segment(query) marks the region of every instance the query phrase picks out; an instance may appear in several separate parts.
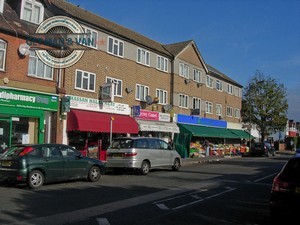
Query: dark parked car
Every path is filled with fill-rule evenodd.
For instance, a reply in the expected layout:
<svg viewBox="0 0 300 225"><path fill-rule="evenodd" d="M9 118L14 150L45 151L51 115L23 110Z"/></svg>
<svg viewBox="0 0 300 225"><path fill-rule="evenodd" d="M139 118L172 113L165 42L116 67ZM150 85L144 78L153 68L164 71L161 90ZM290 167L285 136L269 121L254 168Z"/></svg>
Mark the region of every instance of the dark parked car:
<svg viewBox="0 0 300 225"><path fill-rule="evenodd" d="M95 182L99 180L105 169L105 165L99 160L82 156L80 152L69 146L61 144L31 144L27 145L22 145L14 146L6 150L0 158L0 180L20 182L26 182L30 188L40 188L45 182L61 181L75 179L86 179L92 182Z"/></svg>
<svg viewBox="0 0 300 225"><path fill-rule="evenodd" d="M274 179L271 191L270 204L270 208L271 218L275 221L285 215L297 216L299 212L300 208L300 156L290 158L283 168L279 174Z"/></svg>
<svg viewBox="0 0 300 225"><path fill-rule="evenodd" d="M250 153L253 157L254 155L261 156L275 156L275 150L274 146L273 146L268 142L255 142L257 143L253 143L251 147Z"/></svg>

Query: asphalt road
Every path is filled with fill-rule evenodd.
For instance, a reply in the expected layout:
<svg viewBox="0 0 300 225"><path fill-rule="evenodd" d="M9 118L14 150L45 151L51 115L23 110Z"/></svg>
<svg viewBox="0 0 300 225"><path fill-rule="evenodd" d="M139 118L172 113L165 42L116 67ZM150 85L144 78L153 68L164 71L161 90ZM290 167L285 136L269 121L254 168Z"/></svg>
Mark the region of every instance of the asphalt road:
<svg viewBox="0 0 300 225"><path fill-rule="evenodd" d="M196 164L185 164L177 173L168 168L153 170L145 177L133 172L125 172L118 174L109 172L101 178L100 182L92 183L81 181L48 184L37 190L31 190L24 186L19 187L0 185L0 224L61 225L153 225L170 225L176 224L185 225L202 224L206 225L217 224L271 225L269 215L268 202L272 181L290 156L278 155L270 158L260 157L248 157L222 160L208 163Z"/></svg>

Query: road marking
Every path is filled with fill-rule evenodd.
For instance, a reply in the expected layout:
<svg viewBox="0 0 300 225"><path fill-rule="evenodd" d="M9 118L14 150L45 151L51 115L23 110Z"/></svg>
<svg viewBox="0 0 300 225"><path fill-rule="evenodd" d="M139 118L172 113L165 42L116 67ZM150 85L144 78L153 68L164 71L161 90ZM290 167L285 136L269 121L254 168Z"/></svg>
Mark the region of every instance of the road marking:
<svg viewBox="0 0 300 225"><path fill-rule="evenodd" d="M148 194L131 198L129 199L124 199L117 201L86 208L68 212L50 215L48 216L35 218L27 220L19 221L15 223L9 223L9 225L30 225L34 224L53 225L59 225L67 223L75 222L83 220L88 218L97 216L123 209L136 206L145 203L153 202L153 201L184 193L201 189L209 188L218 186L223 185L218 181L208 181L204 183L199 182L181 186L174 188L170 188L166 190L155 192ZM4 223L0 225L5 225Z"/></svg>
<svg viewBox="0 0 300 225"><path fill-rule="evenodd" d="M258 182L262 180L267 179L267 178L276 176L278 173L274 173L272 174L271 174L267 176L254 180L253 182Z"/></svg>
<svg viewBox="0 0 300 225"><path fill-rule="evenodd" d="M109 221L105 218L96 218L97 221L99 225L110 225Z"/></svg>
<svg viewBox="0 0 300 225"><path fill-rule="evenodd" d="M156 204L156 207L157 205L160 209L165 210L169 210L169 208L164 204Z"/></svg>

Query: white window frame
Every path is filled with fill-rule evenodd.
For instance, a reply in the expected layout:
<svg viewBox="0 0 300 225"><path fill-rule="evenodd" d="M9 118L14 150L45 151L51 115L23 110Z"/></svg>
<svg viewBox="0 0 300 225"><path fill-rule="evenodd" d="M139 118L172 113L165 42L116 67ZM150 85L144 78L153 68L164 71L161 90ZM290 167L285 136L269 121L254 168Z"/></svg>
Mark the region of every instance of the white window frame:
<svg viewBox="0 0 300 225"><path fill-rule="evenodd" d="M193 97L192 102L193 100L193 106L192 104L193 109L199 109L200 113L201 111L201 99L196 97Z"/></svg>
<svg viewBox="0 0 300 225"><path fill-rule="evenodd" d="M168 59L159 55L157 57L157 63L156 68L161 71L168 72Z"/></svg>
<svg viewBox="0 0 300 225"><path fill-rule="evenodd" d="M144 65L149 66L150 66L150 52L146 50L141 48L137 48L137 62Z"/></svg>
<svg viewBox="0 0 300 225"><path fill-rule="evenodd" d="M206 86L212 88L213 88L213 78L212 80L211 76L207 75L206 78Z"/></svg>
<svg viewBox="0 0 300 225"><path fill-rule="evenodd" d="M169 93L165 90L161 89L156 89L156 96L159 100L158 104L162 104L164 105L168 103L167 100L168 95L166 94Z"/></svg>
<svg viewBox="0 0 300 225"><path fill-rule="evenodd" d="M0 42L4 44L4 48L0 48L0 52L3 52L3 65L4 66L0 67L0 71L5 71L6 61L7 46L7 42L2 39L0 39Z"/></svg>
<svg viewBox="0 0 300 225"><path fill-rule="evenodd" d="M96 80L96 74L90 72L77 69L76 68L75 75L75 89L80 90L91 92L95 92ZM77 82L77 77L79 72L81 72L82 75L80 83L81 81L81 84L79 88ZM87 80L87 88L84 88L83 86L84 80ZM94 84L92 89L90 86L91 86L91 81L93 76L93 80Z"/></svg>
<svg viewBox="0 0 300 225"><path fill-rule="evenodd" d="M122 97L122 96L123 81L122 80L111 77L106 77L106 83L113 83L115 87L114 88L114 96L121 97Z"/></svg>
<svg viewBox="0 0 300 225"><path fill-rule="evenodd" d="M136 84L136 92L135 99L141 101L146 101L146 96L149 95L149 86L147 86L140 84Z"/></svg>
<svg viewBox="0 0 300 225"><path fill-rule="evenodd" d="M227 106L226 109L226 116L228 117L232 117L233 115L233 108L229 106Z"/></svg>
<svg viewBox="0 0 300 225"><path fill-rule="evenodd" d="M38 78L49 80L53 80L53 68L45 64L39 59L34 50L30 50L29 56L28 69L28 76ZM35 66L34 71L35 69L34 73L31 73L30 69L32 60L36 61L35 62ZM43 73L42 74L38 73L38 66L41 66L42 68ZM47 69L48 71L50 70L51 72L50 77L46 77L47 74L46 73Z"/></svg>
<svg viewBox="0 0 300 225"><path fill-rule="evenodd" d="M221 91L223 91L223 82L219 80L216 80L216 90Z"/></svg>
<svg viewBox="0 0 300 225"><path fill-rule="evenodd" d="M240 96L239 92L240 94L240 89L238 87L234 87L234 95L239 97Z"/></svg>
<svg viewBox="0 0 300 225"><path fill-rule="evenodd" d="M193 80L199 83L201 82L202 78L202 71L199 70L195 68L193 70ZM195 77L198 76L198 79Z"/></svg>
<svg viewBox="0 0 300 225"><path fill-rule="evenodd" d="M20 16L21 19L35 24L39 24L43 21L44 17L44 8L43 4L34 0L22 0ZM31 6L30 8L26 7L28 10L31 10L31 18L32 19L28 20L25 18L25 14L24 10L25 10L26 3L31 4ZM34 12L35 7L40 8L40 14L38 20L38 22L33 21L33 14L34 16L36 12Z"/></svg>
<svg viewBox="0 0 300 225"><path fill-rule="evenodd" d="M184 94L179 94L178 97L178 106L181 108L188 108L189 104L189 96Z"/></svg>
<svg viewBox="0 0 300 225"><path fill-rule="evenodd" d="M5 0L0 0L0 13L3 13L4 8L4 4Z"/></svg>
<svg viewBox="0 0 300 225"><path fill-rule="evenodd" d="M234 117L236 118L240 118L240 109L236 108L234 110Z"/></svg>
<svg viewBox="0 0 300 225"><path fill-rule="evenodd" d="M227 93L231 94L232 96L233 92L233 85L229 84L227 86Z"/></svg>
<svg viewBox="0 0 300 225"><path fill-rule="evenodd" d="M124 42L120 40L109 36L108 38L107 47L107 52L110 54L123 58L124 56ZM110 43L112 43L112 48L110 52L110 49Z"/></svg>
<svg viewBox="0 0 300 225"><path fill-rule="evenodd" d="M213 114L213 103L208 101L206 101L205 104L205 112L208 114Z"/></svg>
<svg viewBox="0 0 300 225"><path fill-rule="evenodd" d="M189 79L189 66L187 64L183 63L179 63L179 75L187 79Z"/></svg>
<svg viewBox="0 0 300 225"><path fill-rule="evenodd" d="M86 35L82 38L85 38L85 40L89 40L88 38L92 38L92 39L94 38L94 42L92 43L93 42L87 43L82 43L82 45L92 48L97 49L98 47L98 31L89 27L82 25L83 29L84 29L84 33L90 33L91 35L91 37L88 37L87 39ZM93 36L95 35L96 36L95 39ZM91 45L92 44L94 45Z"/></svg>
<svg viewBox="0 0 300 225"><path fill-rule="evenodd" d="M221 116L222 116L222 105L220 104L216 104L216 115Z"/></svg>

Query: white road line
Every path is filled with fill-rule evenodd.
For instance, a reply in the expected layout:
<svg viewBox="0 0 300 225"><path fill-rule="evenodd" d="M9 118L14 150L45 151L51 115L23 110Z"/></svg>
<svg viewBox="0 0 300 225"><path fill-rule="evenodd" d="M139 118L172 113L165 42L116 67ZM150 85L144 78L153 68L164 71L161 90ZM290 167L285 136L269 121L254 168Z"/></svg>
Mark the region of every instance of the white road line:
<svg viewBox="0 0 300 225"><path fill-rule="evenodd" d="M97 221L99 225L110 225L109 221L105 218L96 218Z"/></svg>
<svg viewBox="0 0 300 225"><path fill-rule="evenodd" d="M169 208L164 204L155 204L162 210L169 210Z"/></svg>
<svg viewBox="0 0 300 225"><path fill-rule="evenodd" d="M153 204L157 204L161 202L164 202L176 199L181 198L187 196L185 195L179 195L181 196L171 197L173 198L164 199L159 201L153 202Z"/></svg>
<svg viewBox="0 0 300 225"><path fill-rule="evenodd" d="M208 196L203 199L207 200L205 199L210 199L221 195L231 191L236 190L236 188L230 188L230 189L216 194L209 196Z"/></svg>
<svg viewBox="0 0 300 225"><path fill-rule="evenodd" d="M135 197L128 199L124 199L117 201L86 208L73 211L56 214L51 215L43 217L34 218L32 219L19 221L15 223L9 223L9 225L30 225L34 224L53 225L60 225L66 223L74 222L82 220L87 218L101 215L118 210L136 206L145 203L156 201L160 199L184 193L201 189L216 187L222 184L218 181L208 181L204 183L200 182L194 183L173 188L140 196ZM4 223L0 225L6 225Z"/></svg>
<svg viewBox="0 0 300 225"><path fill-rule="evenodd" d="M195 204L204 200L205 199L199 199L199 200L192 202L191 202L187 204L182 205L174 208L172 208L172 210L176 210L182 208Z"/></svg>
<svg viewBox="0 0 300 225"><path fill-rule="evenodd" d="M274 173L272 174L271 174L267 176L254 180L253 182L258 182L262 180L267 179L267 178L276 176L278 173Z"/></svg>

